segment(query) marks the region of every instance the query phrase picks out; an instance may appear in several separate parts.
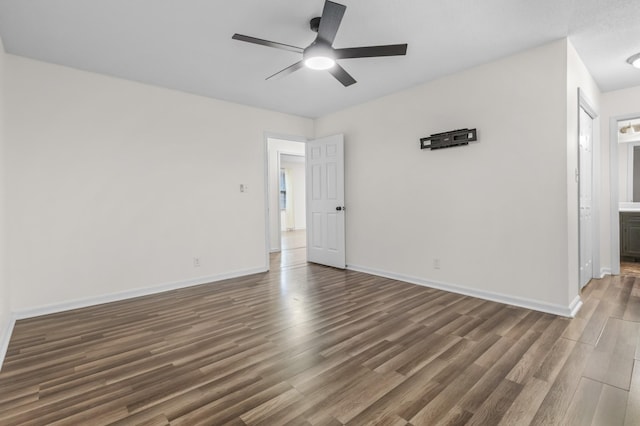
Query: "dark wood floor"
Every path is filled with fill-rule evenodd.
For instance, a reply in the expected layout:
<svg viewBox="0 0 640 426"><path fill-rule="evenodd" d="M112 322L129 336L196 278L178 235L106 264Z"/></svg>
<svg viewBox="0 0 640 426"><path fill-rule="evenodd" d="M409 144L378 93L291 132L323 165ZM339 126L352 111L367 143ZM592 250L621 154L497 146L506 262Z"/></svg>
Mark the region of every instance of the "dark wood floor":
<svg viewBox="0 0 640 426"><path fill-rule="evenodd" d="M275 254L272 272L17 322L0 379L0 425L46 424L191 425L201 424L274 425L294 424L475 425L640 425L640 277L610 277L592 282L583 293L585 304L577 318L572 320L349 271L304 264L304 251Z"/></svg>

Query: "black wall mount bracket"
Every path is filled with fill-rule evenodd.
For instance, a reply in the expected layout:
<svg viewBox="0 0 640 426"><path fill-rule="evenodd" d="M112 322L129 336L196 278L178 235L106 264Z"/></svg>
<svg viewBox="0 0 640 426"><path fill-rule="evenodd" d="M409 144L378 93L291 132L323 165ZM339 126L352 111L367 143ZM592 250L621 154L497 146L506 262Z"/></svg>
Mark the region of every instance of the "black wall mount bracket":
<svg viewBox="0 0 640 426"><path fill-rule="evenodd" d="M434 134L420 139L420 145L421 149L429 149L433 150L463 145L468 145L468 142L477 141L477 134L476 129L467 129L466 128L452 131Z"/></svg>

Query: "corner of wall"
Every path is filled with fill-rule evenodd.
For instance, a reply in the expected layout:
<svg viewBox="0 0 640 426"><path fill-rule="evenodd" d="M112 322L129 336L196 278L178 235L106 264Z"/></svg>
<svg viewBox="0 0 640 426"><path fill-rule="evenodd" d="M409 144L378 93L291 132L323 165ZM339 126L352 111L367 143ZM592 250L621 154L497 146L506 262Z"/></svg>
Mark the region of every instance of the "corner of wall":
<svg viewBox="0 0 640 426"><path fill-rule="evenodd" d="M595 114L592 145L592 172L593 176L592 195L592 218L594 226L592 232L592 253L593 274L594 278L598 277L603 266L600 260L600 199L609 198L601 196L600 173L600 145L598 112L600 108L600 90L569 39L565 39L566 89L567 175L567 236L568 240L567 287L568 300L574 300L579 297L580 281L580 254L579 185L577 177L579 169L579 111L580 105L584 105Z"/></svg>
<svg viewBox="0 0 640 426"><path fill-rule="evenodd" d="M6 252L5 246L6 242L5 233L5 178L4 174L6 169L4 152L5 142L5 124L4 120L5 116L4 110L5 104L4 88L5 84L5 72L4 68L5 52L1 37L0 40L0 369L1 369L8 346L14 322L10 310L10 291L7 279L5 254Z"/></svg>
<svg viewBox="0 0 640 426"><path fill-rule="evenodd" d="M347 226L347 263L431 282L453 283L488 294L502 294L567 308L574 300L568 296L566 187L566 38L534 48L316 119L314 123L317 137L339 132L345 133L346 191L351 206ZM418 136L466 126L478 127L479 143L465 147L431 153L419 150ZM374 215L368 213L376 208L375 198L381 191L392 197L393 205L403 205L401 214L383 209ZM514 285L506 277L532 262L545 266ZM524 222L537 224L549 231L544 235L520 225ZM541 124L522 134L523 125L533 117ZM451 101L467 93L474 93L463 103ZM388 247L404 247L402 253L389 254ZM445 266L437 269L430 266L436 257ZM538 193L534 202L522 195ZM474 214L469 216L469 206L474 206ZM509 248L519 246L517 253Z"/></svg>
<svg viewBox="0 0 640 426"><path fill-rule="evenodd" d="M8 348L11 337L15 324L16 319L14 315L9 315L6 321L0 330L0 370L1 372Z"/></svg>

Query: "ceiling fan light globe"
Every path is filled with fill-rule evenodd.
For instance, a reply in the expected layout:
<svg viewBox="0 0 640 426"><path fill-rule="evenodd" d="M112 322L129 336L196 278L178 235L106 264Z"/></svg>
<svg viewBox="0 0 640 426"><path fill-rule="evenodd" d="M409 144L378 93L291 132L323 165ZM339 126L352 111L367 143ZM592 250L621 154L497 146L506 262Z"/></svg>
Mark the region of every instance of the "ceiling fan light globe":
<svg viewBox="0 0 640 426"><path fill-rule="evenodd" d="M316 70L326 70L332 68L336 63L334 59L326 56L313 56L305 59L304 62L305 66L311 69Z"/></svg>

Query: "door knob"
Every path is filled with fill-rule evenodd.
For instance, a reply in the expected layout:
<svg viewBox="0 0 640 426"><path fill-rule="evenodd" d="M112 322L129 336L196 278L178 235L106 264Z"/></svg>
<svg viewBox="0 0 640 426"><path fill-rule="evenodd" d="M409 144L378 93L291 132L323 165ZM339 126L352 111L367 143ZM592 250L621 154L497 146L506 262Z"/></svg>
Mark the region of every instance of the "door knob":
<svg viewBox="0 0 640 426"><path fill-rule="evenodd" d="M346 210L344 206L337 206L336 209L336 211L341 211Z"/></svg>

